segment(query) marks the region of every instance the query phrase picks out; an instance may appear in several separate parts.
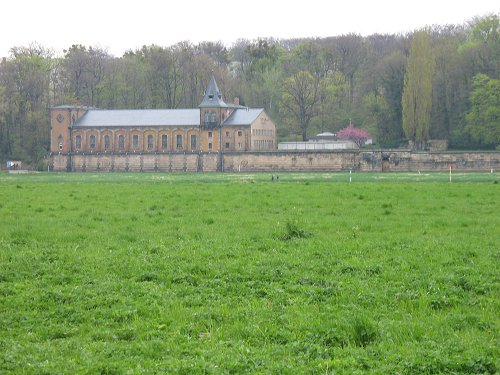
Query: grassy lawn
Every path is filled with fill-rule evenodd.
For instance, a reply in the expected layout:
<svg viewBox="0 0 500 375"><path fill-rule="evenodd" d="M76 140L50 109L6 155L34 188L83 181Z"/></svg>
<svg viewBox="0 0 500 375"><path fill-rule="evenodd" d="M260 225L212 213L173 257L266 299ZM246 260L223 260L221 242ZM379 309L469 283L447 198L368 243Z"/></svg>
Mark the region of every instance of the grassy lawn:
<svg viewBox="0 0 500 375"><path fill-rule="evenodd" d="M271 174L41 174L0 176L0 373L311 373L378 373L382 374L493 373L500 371L499 352L500 175L496 174L454 174L450 184L447 174L353 174L349 184L349 174L279 174L279 182L271 182Z"/></svg>

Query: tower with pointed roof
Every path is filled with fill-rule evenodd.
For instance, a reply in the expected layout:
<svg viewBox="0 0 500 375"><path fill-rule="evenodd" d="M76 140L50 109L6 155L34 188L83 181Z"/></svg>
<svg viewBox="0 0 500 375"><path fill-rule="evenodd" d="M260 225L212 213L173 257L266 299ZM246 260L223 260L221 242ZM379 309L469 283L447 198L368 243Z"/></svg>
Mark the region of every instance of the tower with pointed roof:
<svg viewBox="0 0 500 375"><path fill-rule="evenodd" d="M200 114L200 130L203 135L201 142L208 151L221 151L224 144L222 137L223 132L222 128L226 120L234 110L234 105L230 105L226 104L218 87L218 86L213 73L205 91L203 99L199 106Z"/></svg>
<svg viewBox="0 0 500 375"><path fill-rule="evenodd" d="M215 129L221 126L221 125L230 114L230 107L226 104L218 87L217 83L213 74L209 82L202 101L199 106L200 110L200 127L203 129Z"/></svg>

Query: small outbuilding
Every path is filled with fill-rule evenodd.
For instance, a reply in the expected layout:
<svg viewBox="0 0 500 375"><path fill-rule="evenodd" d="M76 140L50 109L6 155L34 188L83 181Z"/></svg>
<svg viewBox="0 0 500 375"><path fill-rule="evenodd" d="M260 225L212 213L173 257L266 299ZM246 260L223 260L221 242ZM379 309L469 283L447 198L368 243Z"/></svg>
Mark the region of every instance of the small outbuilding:
<svg viewBox="0 0 500 375"><path fill-rule="evenodd" d="M20 161L7 161L6 164L7 170L18 170L22 169L22 162Z"/></svg>

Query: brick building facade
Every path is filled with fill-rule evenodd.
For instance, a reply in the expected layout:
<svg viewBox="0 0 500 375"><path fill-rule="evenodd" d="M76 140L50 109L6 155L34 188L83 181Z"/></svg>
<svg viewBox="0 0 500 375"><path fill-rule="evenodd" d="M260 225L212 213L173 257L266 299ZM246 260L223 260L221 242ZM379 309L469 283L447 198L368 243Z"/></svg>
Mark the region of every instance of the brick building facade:
<svg viewBox="0 0 500 375"><path fill-rule="evenodd" d="M69 106L60 106L51 108L51 153L71 155L84 154L123 154L240 151L276 150L276 126L263 109L257 109L240 106L238 100L231 104L225 103L213 75L198 108L191 109L101 110L87 107Z"/></svg>

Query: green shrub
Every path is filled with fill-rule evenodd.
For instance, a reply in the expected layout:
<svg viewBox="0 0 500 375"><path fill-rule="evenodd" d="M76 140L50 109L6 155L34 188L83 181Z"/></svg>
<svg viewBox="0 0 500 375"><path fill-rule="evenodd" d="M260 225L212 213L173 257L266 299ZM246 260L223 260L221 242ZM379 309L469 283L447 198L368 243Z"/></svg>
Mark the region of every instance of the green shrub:
<svg viewBox="0 0 500 375"><path fill-rule="evenodd" d="M285 229L284 233L278 238L284 241L296 239L303 239L312 237L312 233L308 230L304 229L297 219L291 219L286 222Z"/></svg>
<svg viewBox="0 0 500 375"><path fill-rule="evenodd" d="M354 341L357 346L365 347L370 344L377 340L378 336L379 336L377 327L372 321L365 317L361 318L357 317L353 325L354 337Z"/></svg>

